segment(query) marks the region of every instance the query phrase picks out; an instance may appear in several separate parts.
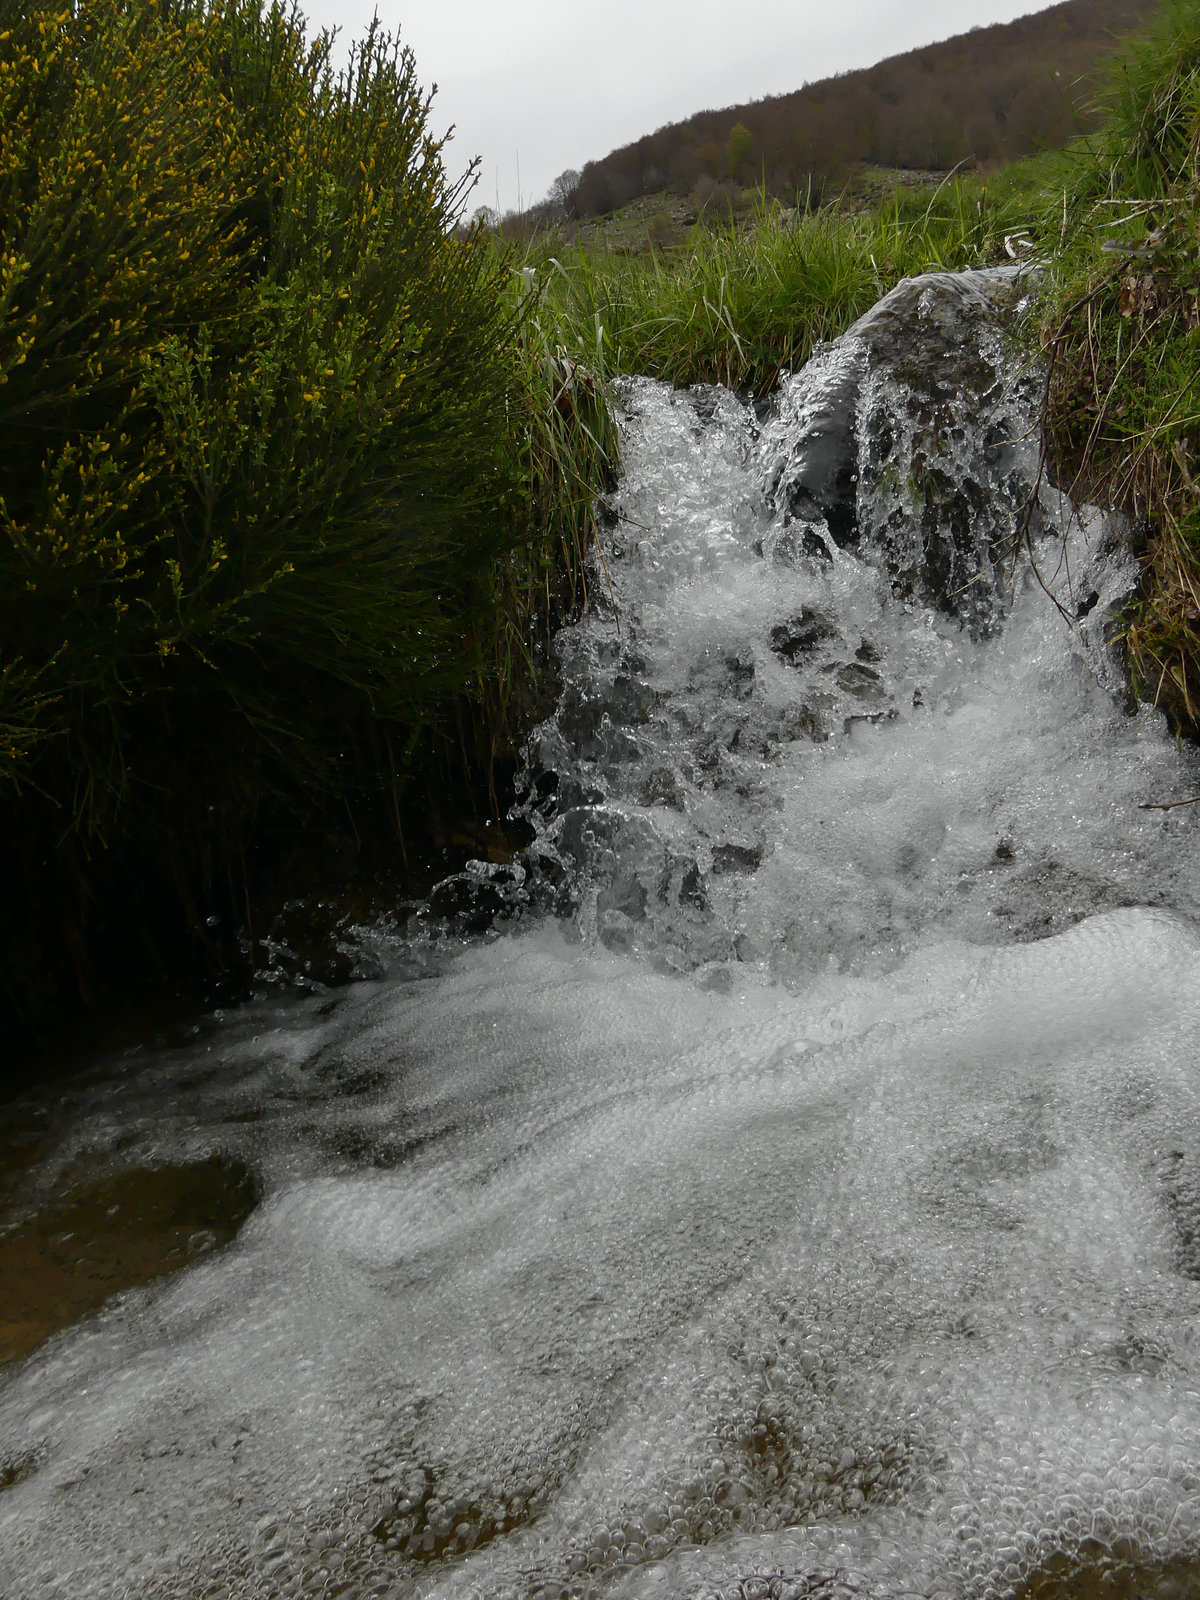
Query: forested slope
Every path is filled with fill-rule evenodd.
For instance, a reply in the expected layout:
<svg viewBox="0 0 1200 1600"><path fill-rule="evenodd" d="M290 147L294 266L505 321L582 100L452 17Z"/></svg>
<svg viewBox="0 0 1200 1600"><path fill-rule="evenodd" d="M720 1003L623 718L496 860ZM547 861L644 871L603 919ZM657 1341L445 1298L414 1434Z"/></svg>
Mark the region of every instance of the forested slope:
<svg viewBox="0 0 1200 1600"><path fill-rule="evenodd" d="M1067 0L1062 4L1008 24L973 30L944 42L891 58L869 69L806 85L793 93L697 114L683 122L669 125L584 167L569 202L576 215L610 211L641 194L669 187L684 193L707 178L763 182L778 195L822 186L856 164L867 162L898 168L948 169L965 159L1008 160L1061 145L1096 121L1092 106L1099 71L1117 39L1156 14L1155 0Z"/></svg>

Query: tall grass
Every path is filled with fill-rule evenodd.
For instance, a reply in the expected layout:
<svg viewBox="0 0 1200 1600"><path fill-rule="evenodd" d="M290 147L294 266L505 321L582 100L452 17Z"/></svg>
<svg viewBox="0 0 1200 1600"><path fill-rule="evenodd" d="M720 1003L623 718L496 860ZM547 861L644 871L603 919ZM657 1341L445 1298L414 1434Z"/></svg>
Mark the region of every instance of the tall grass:
<svg viewBox="0 0 1200 1600"><path fill-rule="evenodd" d="M509 350L514 376L509 418L509 452L522 486L522 515L533 534L499 569L497 652L492 738L509 736L521 702L536 685L540 642L549 626L587 601L587 555L597 542L597 498L615 483L620 443L612 398L610 356L602 335L571 333L545 304L534 273L518 269L503 250L502 259L516 286L516 331Z"/></svg>
<svg viewBox="0 0 1200 1600"><path fill-rule="evenodd" d="M1063 214L1063 244L1052 265L1045 305L1043 338L1054 366L1048 422L1055 452L1079 492L1124 506L1143 523L1147 536L1141 592L1126 621L1125 635L1135 687L1162 707L1181 731L1200 729L1200 324L1200 137L1200 8L1191 0L1173 0L1156 26L1123 56L1108 85L1109 121L1079 160Z"/></svg>
<svg viewBox="0 0 1200 1600"><path fill-rule="evenodd" d="M652 375L676 384L714 381L758 393L768 392L781 372L801 366L818 342L835 337L904 275L1005 260L1004 236L1036 228L1044 172L1035 163L1023 180L1018 173L991 187L984 181L955 179L924 192L896 190L879 207L863 212L836 203L811 212L785 210L764 201L749 226L697 227L686 248L670 251L651 249L638 256L563 250L552 237L530 247L526 261L542 279L541 317L565 349L601 350L610 370Z"/></svg>

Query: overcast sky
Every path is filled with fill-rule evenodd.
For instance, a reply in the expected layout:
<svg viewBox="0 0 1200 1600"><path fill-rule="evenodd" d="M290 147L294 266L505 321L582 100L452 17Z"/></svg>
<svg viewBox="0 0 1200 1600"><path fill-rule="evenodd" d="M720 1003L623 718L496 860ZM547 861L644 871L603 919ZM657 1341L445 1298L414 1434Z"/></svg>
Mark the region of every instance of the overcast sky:
<svg viewBox="0 0 1200 1600"><path fill-rule="evenodd" d="M439 86L433 116L435 132L456 127L446 160L456 175L473 155L482 158L481 178L469 208L484 204L504 209L543 198L555 176L696 111L792 91L810 82L990 23L1003 22L1049 7L1038 0L783 0L492 0L378 0L380 18L413 48L422 83ZM344 42L362 33L376 7L376 0L301 0L313 25L341 27Z"/></svg>

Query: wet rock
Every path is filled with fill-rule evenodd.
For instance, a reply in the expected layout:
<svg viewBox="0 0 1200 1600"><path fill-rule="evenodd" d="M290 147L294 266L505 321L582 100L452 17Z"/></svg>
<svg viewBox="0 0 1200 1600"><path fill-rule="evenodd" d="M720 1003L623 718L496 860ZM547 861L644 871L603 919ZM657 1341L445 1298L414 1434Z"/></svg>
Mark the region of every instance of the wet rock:
<svg viewBox="0 0 1200 1600"><path fill-rule="evenodd" d="M498 918L510 915L526 902L525 867L515 863L496 863L473 860L467 863L463 871L448 877L435 886L422 917L428 923L444 923L460 935L484 933Z"/></svg>
<svg viewBox="0 0 1200 1600"><path fill-rule="evenodd" d="M861 662L856 661L836 668L836 681L842 690L857 699L876 700L883 698L884 692L881 675L871 667Z"/></svg>
<svg viewBox="0 0 1200 1600"><path fill-rule="evenodd" d="M1193 1559L1155 1560L1127 1541L1118 1541L1110 1548L1097 1541L1086 1541L1078 1550L1059 1552L1020 1588L1014 1600L1195 1600L1200 1594L1200 1566Z"/></svg>
<svg viewBox="0 0 1200 1600"><path fill-rule="evenodd" d="M1016 536L1018 519L1035 486L1036 448L1030 448L1034 410L1031 378L1015 384L1001 329L1011 318L1023 284L1017 268L960 274L933 273L904 281L786 387L766 443L772 499L784 522L824 526L836 542L883 564L897 593L958 617L978 636L990 631L1000 598L1003 567Z"/></svg>
<svg viewBox="0 0 1200 1600"><path fill-rule="evenodd" d="M1200 1164L1194 1156L1181 1149L1172 1149L1159 1162L1157 1172L1175 1240L1177 1269L1185 1276L1200 1281Z"/></svg>
<svg viewBox="0 0 1200 1600"><path fill-rule="evenodd" d="M713 875L720 875L732 872L750 872L756 870L761 863L762 851L760 846L745 846L734 844L723 844L715 847L713 851Z"/></svg>
<svg viewBox="0 0 1200 1600"><path fill-rule="evenodd" d="M820 646L840 637L837 627L826 615L805 605L798 616L771 628L771 650L782 659L793 665L818 650Z"/></svg>
<svg viewBox="0 0 1200 1600"><path fill-rule="evenodd" d="M857 538L855 410L868 362L868 348L846 336L805 369L808 380L802 388L794 385L781 392L778 416L765 437L769 446L780 441L768 494L789 523L821 524L838 546L855 546Z"/></svg>
<svg viewBox="0 0 1200 1600"><path fill-rule="evenodd" d="M639 797L642 804L650 806L661 805L679 811L685 810L679 775L669 768L660 767L652 770L647 774L642 784Z"/></svg>
<svg viewBox="0 0 1200 1600"><path fill-rule="evenodd" d="M733 698L740 701L748 699L753 692L756 670L752 656L746 651L729 652L722 660L727 673L729 692Z"/></svg>
<svg viewBox="0 0 1200 1600"><path fill-rule="evenodd" d="M0 1492L17 1486L33 1475L37 1467L37 1457L31 1452L25 1452L7 1460L0 1458Z"/></svg>
<svg viewBox="0 0 1200 1600"><path fill-rule="evenodd" d="M799 525L782 529L770 542L770 557L776 564L786 567L799 567L808 562L814 562L821 566L830 566L834 560L830 545L833 539L828 540L813 526Z"/></svg>

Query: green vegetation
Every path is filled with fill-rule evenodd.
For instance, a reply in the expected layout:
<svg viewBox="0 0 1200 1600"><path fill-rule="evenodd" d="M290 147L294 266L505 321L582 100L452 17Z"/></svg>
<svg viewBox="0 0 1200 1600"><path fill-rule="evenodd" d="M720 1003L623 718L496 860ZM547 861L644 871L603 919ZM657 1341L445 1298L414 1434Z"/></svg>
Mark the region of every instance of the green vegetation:
<svg viewBox="0 0 1200 1600"><path fill-rule="evenodd" d="M1082 155L1067 196L1063 245L1054 263L1046 298L1044 340L1054 365L1049 418L1053 452L1079 493L1120 504L1142 521L1148 535L1142 592L1126 623L1125 635L1135 688L1164 708L1177 727L1194 735L1200 725L1200 260L1196 254L1200 231L1200 9L1193 0L1173 0L1159 24L1125 56L1110 86L1110 116L1102 137Z"/></svg>
<svg viewBox="0 0 1200 1600"><path fill-rule="evenodd" d="M75 9L0 0L0 794L3 827L0 967L26 1015L76 986L87 994L108 949L139 929L152 962L166 926L186 919L201 939L207 912L244 903L244 853L295 820L382 809L468 695L500 721L554 574L576 571L610 442L606 409L589 373L548 344L519 296L507 257L456 230L466 186L448 183L410 56L374 27L340 75L330 69L330 38L307 39L299 13L255 0L83 0Z"/></svg>
<svg viewBox="0 0 1200 1600"><path fill-rule="evenodd" d="M728 177L735 180L739 178L743 168L749 159L753 145L753 136L745 124L739 121L734 124L726 141L724 153L725 172Z"/></svg>
<svg viewBox="0 0 1200 1600"><path fill-rule="evenodd" d="M1003 237L1021 230L1032 231L1045 208L1043 190L1063 158L1047 157L1015 165L997 179L951 179L924 189L895 188L870 210L835 204L804 213L782 208L759 195L755 211L742 225L697 226L682 248L627 254L565 248L552 233L532 242L528 257L544 284L539 313L556 343L588 354L600 348L612 370L650 374L678 384L721 382L758 393L768 392L781 372L801 366L817 342L834 337L906 274L1005 260Z"/></svg>

